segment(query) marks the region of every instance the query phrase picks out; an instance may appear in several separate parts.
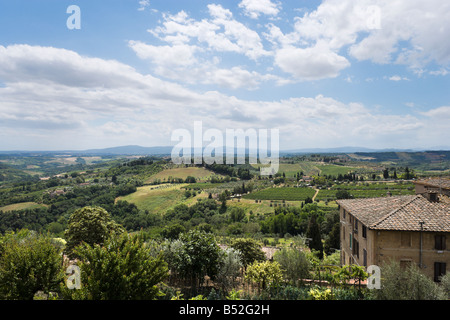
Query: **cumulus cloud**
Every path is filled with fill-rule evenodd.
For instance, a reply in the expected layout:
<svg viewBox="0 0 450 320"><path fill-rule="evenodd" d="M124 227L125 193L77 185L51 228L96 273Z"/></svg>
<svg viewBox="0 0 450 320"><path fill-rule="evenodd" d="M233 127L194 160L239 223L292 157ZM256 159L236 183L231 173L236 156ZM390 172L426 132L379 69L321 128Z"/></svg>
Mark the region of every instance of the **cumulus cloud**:
<svg viewBox="0 0 450 320"><path fill-rule="evenodd" d="M5 84L0 89L0 124L3 129L0 135L4 146L20 143L33 149L44 145L54 148L77 148L97 147L114 144L169 145L172 130L179 128L192 129L194 121L203 121L205 127L216 128L224 132L226 128L240 129L279 128L281 146L300 147L339 145L344 141L353 141L355 145L384 144L380 139L392 140L393 136L410 140L417 136L416 131L428 125L413 115L390 115L380 114L359 103L346 103L320 95L314 97L292 98L276 101L245 100L213 91L200 94L163 80L139 73L131 67L116 61L82 56L73 51L50 47L17 45L0 48L0 59L8 69L0 75ZM448 113L448 107L428 112L430 117Z"/></svg>
<svg viewBox="0 0 450 320"><path fill-rule="evenodd" d="M253 19L257 19L261 14L272 16L276 16L279 13L280 9L279 9L281 5L278 3L274 3L269 0L242 0L238 6L244 9L245 14Z"/></svg>
<svg viewBox="0 0 450 320"><path fill-rule="evenodd" d="M326 78L332 78L338 76L341 70L347 68L350 64L346 58L337 54L326 47L317 46L313 47L305 48L286 47L277 51L275 58L275 62L282 70L295 76L295 78L305 80L316 80Z"/></svg>
<svg viewBox="0 0 450 320"><path fill-rule="evenodd" d="M265 38L273 44L276 57L280 55L285 59L293 60L296 55L306 53L320 43L325 43L328 50L328 68L324 68L322 63L317 63L317 74L324 70L324 76L319 78L334 77L337 71L349 67L350 63L344 63L345 55L361 61L367 60L379 64L402 64L407 66L417 73L423 72L423 68L432 62L445 67L450 63L450 45L446 38L449 33L450 25L450 5L446 2L435 0L425 2L418 0L407 1L401 0L386 1L382 0L342 1L324 0L316 9L309 11L296 18L293 28L290 32L283 32L280 27L273 24L268 24L268 32L264 32ZM297 72L293 74L302 79L305 74ZM289 49L292 57L287 57ZM279 65L283 71L287 69Z"/></svg>

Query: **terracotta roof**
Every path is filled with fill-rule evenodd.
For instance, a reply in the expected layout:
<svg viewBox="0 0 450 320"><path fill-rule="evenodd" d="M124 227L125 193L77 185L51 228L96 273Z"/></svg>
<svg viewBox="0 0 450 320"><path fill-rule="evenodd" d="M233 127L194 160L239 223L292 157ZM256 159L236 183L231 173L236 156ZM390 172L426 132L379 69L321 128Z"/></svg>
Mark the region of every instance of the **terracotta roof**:
<svg viewBox="0 0 450 320"><path fill-rule="evenodd" d="M415 181L416 182L414 183L421 184L437 188L448 189L450 189L450 179L446 178L430 178L428 179L427 179Z"/></svg>
<svg viewBox="0 0 450 320"><path fill-rule="evenodd" d="M431 202L420 195L408 195L406 196L397 196L378 198L360 199L338 200L338 204L355 217L359 221L371 229L380 230L390 230L421 231L420 222L424 222L423 231L446 232L450 232L450 205L446 203Z"/></svg>

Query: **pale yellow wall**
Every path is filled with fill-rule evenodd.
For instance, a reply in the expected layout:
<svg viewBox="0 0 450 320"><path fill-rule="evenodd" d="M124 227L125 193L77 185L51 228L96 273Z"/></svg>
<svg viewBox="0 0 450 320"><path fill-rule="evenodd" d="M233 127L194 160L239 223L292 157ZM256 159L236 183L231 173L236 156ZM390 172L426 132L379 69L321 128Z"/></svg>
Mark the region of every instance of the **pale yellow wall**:
<svg viewBox="0 0 450 320"><path fill-rule="evenodd" d="M381 266L383 262L393 259L402 263L407 263L409 261L419 266L420 258L420 232L396 231L380 231L367 229L367 238L362 238L362 225L359 221L358 233L352 235L359 241L359 258L357 259L353 256L350 247L350 241L349 234L353 229L350 220L350 215L347 211L345 219L343 215L343 207L340 210L341 234L341 264L346 265L350 263L349 258L352 257L352 262L363 267L363 249L367 249L367 266L372 265L376 265ZM445 262L447 265L447 273L450 273L450 233L445 233L447 241L446 250L440 252L434 249L435 245L435 235L439 233L429 232L422 232L422 256L423 272L432 278L434 275L434 262Z"/></svg>

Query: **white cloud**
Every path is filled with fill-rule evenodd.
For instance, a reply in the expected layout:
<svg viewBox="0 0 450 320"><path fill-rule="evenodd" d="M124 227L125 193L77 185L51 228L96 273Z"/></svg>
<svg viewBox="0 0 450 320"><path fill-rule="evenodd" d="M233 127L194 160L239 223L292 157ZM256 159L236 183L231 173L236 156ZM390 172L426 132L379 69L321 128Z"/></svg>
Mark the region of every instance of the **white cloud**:
<svg viewBox="0 0 450 320"><path fill-rule="evenodd" d="M363 0L359 1L347 0L340 1L324 0L317 8L296 18L292 32L282 32L278 25L268 24L268 32L264 34L267 40L273 44L275 51L280 50L284 59L293 61L295 56L308 53L307 49L315 48L320 44L328 49L328 68L324 68L325 72L321 78L334 77L338 71L351 65L344 62L344 52L359 61L368 60L378 64L403 64L409 67L418 75L424 72L423 68L428 64L433 62L446 68L450 62L450 44L447 40L450 29L450 5L444 1L434 0L427 2L416 0L407 1L401 0ZM287 47L293 57L287 56ZM295 73L302 76L300 72Z"/></svg>
<svg viewBox="0 0 450 320"><path fill-rule="evenodd" d="M275 16L279 13L281 4L274 3L269 0L243 0L239 3L239 7L244 9L245 14L253 19L257 19L262 14L271 16Z"/></svg>
<svg viewBox="0 0 450 320"><path fill-rule="evenodd" d="M392 81L409 81L409 78L405 77L402 77L398 75L394 75L388 78L388 79Z"/></svg>
<svg viewBox="0 0 450 320"><path fill-rule="evenodd" d="M434 120L439 120L437 119L449 121L448 120L450 119L450 106L443 106L424 112L420 113L427 117L431 118Z"/></svg>
<svg viewBox="0 0 450 320"><path fill-rule="evenodd" d="M439 76L444 76L450 73L447 69L441 68L442 69L431 71L428 72L430 73L428 74L437 76L441 75Z"/></svg>
<svg viewBox="0 0 450 320"><path fill-rule="evenodd" d="M150 6L150 1L148 0L140 0L139 2L140 8L139 6L138 11L143 11L148 7Z"/></svg>
<svg viewBox="0 0 450 320"><path fill-rule="evenodd" d="M385 1L380 1L373 2L380 7L381 19L381 28L371 32L361 41L350 48L350 54L360 60L369 60L379 63L388 63L392 62L406 65L414 69L420 69L431 61L444 65L450 64L450 46L447 40L447 36L450 31L450 5L444 1L435 0L424 2L419 0L401 1L403 0Z"/></svg>
<svg viewBox="0 0 450 320"><path fill-rule="evenodd" d="M345 57L341 56L330 50L325 46L317 46L313 47L305 48L286 47L277 51L275 58L275 64L279 66L284 71L291 74L296 78L302 80L316 80L326 78L332 78L337 76L340 71L350 66L349 62Z"/></svg>
<svg viewBox="0 0 450 320"><path fill-rule="evenodd" d="M161 26L148 31L160 39L169 43L185 43L197 41L198 45L202 44L206 44L208 49L219 52L232 52L244 55L252 60L256 60L262 57L270 55L264 48L258 33L234 19L230 10L226 9L219 5L209 4L208 8L211 19L203 19L199 21L191 19L183 10L174 15L166 14L163 16L164 20Z"/></svg>

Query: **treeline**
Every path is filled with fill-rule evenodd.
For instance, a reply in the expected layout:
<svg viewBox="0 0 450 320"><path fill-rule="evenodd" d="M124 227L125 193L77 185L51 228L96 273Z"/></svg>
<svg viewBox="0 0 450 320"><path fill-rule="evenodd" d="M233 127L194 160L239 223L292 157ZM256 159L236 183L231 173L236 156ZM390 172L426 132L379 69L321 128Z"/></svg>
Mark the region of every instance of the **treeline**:
<svg viewBox="0 0 450 320"><path fill-rule="evenodd" d="M218 174L224 175L232 177L237 177L240 179L245 180L249 180L253 178L255 176L251 172L252 167L248 165L244 165L234 166L235 165L217 164L215 163L211 165L205 164L204 165L205 168L214 172Z"/></svg>

